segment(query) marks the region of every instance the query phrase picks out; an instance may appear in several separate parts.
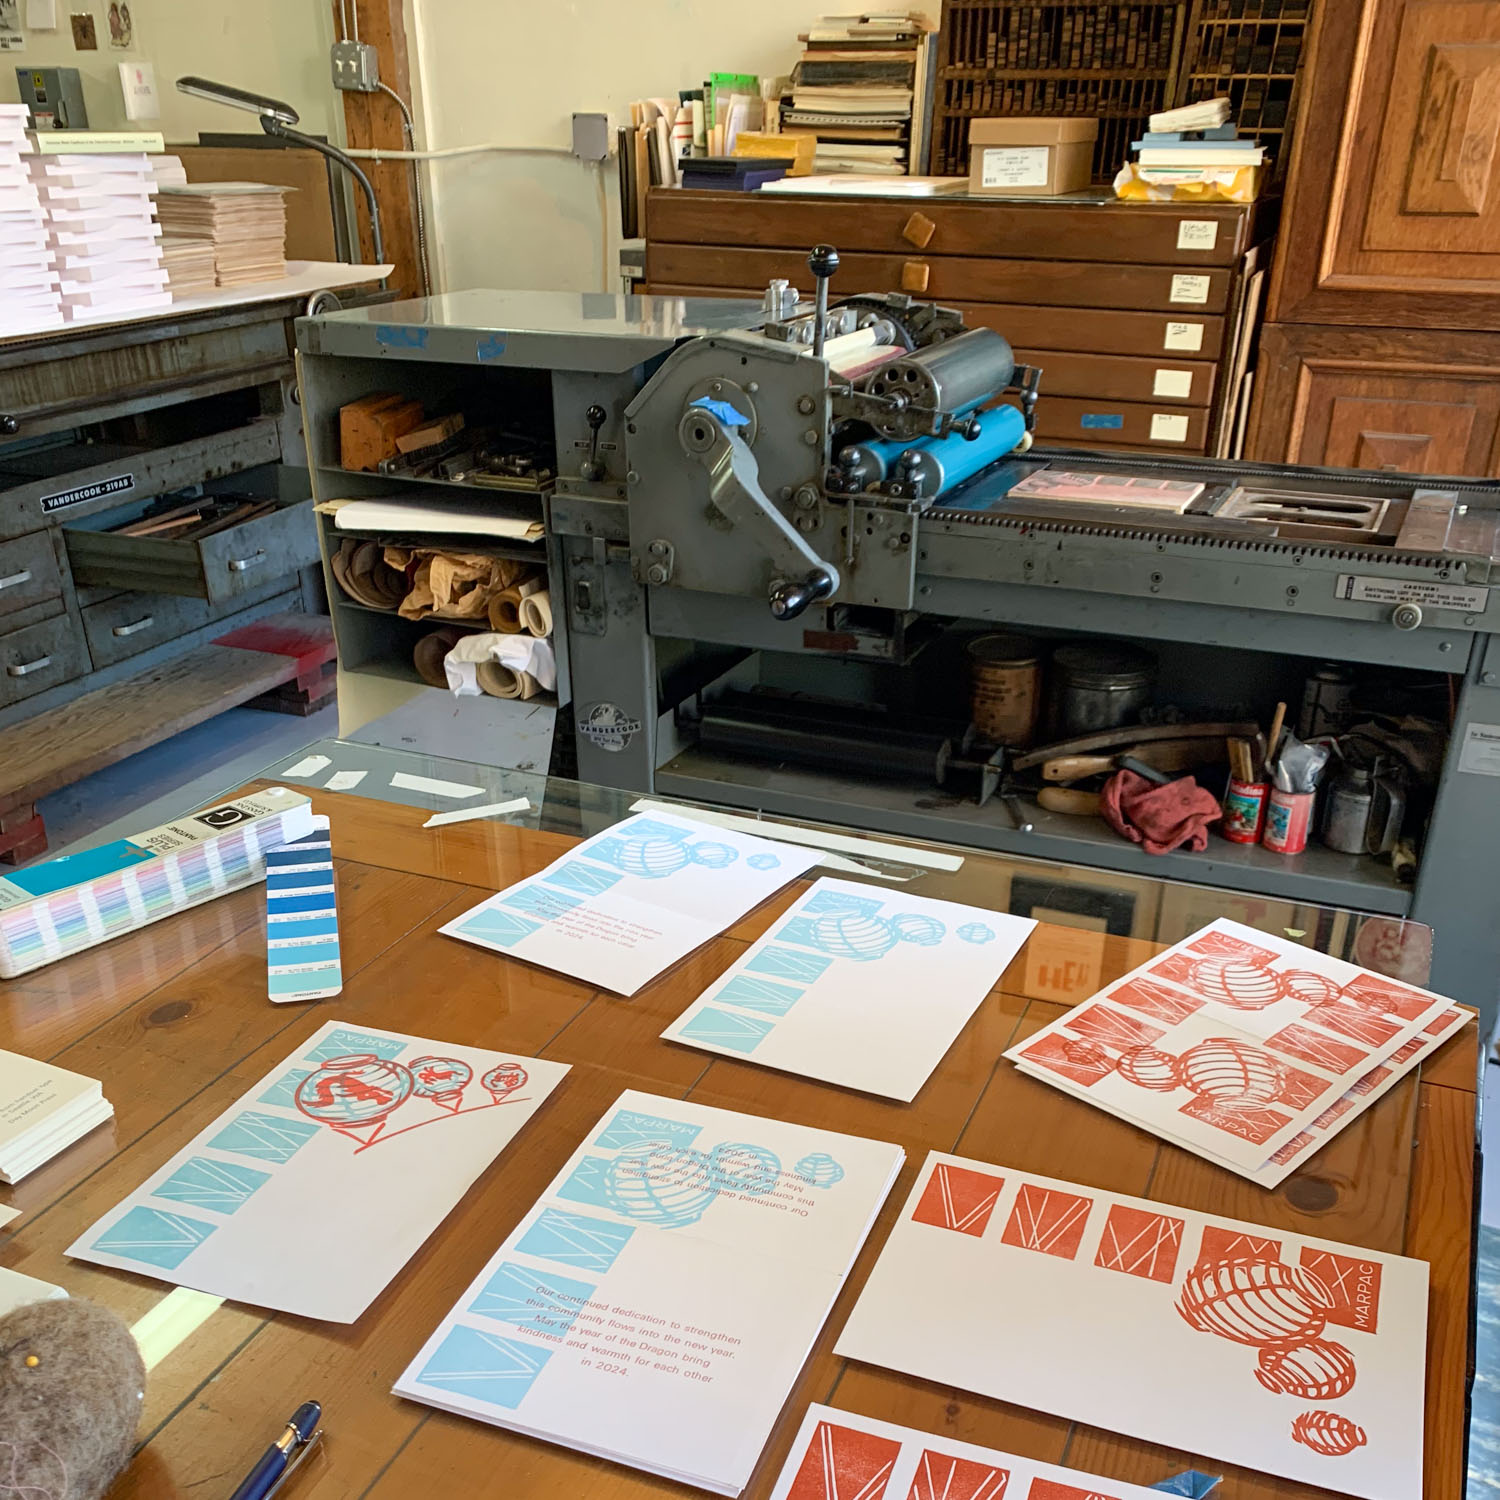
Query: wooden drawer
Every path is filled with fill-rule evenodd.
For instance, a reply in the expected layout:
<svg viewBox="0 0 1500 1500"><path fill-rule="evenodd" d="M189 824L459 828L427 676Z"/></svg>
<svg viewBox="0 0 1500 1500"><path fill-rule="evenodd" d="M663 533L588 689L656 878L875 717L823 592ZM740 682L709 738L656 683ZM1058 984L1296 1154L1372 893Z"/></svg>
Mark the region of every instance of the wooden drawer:
<svg viewBox="0 0 1500 1500"><path fill-rule="evenodd" d="M1015 350L1017 361L1042 368L1041 390L1044 397L1078 397L1119 401L1153 402L1169 406L1211 406L1218 368L1211 363L1138 358L1019 348Z"/></svg>
<svg viewBox="0 0 1500 1500"><path fill-rule="evenodd" d="M0 637L0 707L11 704L82 675L89 667L81 624L77 616L66 613Z"/></svg>
<svg viewBox="0 0 1500 1500"><path fill-rule="evenodd" d="M55 552L51 532L39 531L0 544L0 629L6 628L7 620L23 611L61 599L63 592L62 575Z"/></svg>
<svg viewBox="0 0 1500 1500"><path fill-rule="evenodd" d="M1233 206L1188 208L1176 205L1128 205L1111 202L1081 204L927 200L723 193L675 190L651 192L647 203L647 240L685 244L781 247L801 252L803 285L810 283L805 256L815 243L832 243L840 251L1026 258L1193 267L1232 266L1248 246L1253 211Z"/></svg>
<svg viewBox="0 0 1500 1500"><path fill-rule="evenodd" d="M1062 444L1076 443L1147 448L1168 453L1186 451L1203 453L1207 441L1210 413L1202 408L1170 408L1152 404L1047 396L1045 388L1036 410L1036 435L1039 442Z"/></svg>
<svg viewBox="0 0 1500 1500"><path fill-rule="evenodd" d="M835 297L867 292L904 291L929 300L1030 304L1078 309L1113 308L1196 314L1224 312L1233 273L1222 268L1183 273L1169 266L1133 266L1066 261L846 254L829 288ZM774 278L786 278L806 292L812 283L804 255L794 251L710 247L671 243L650 243L647 248L647 282L739 289L765 285Z"/></svg>
<svg viewBox="0 0 1500 1500"><path fill-rule="evenodd" d="M85 586L116 587L204 599L214 603L240 598L318 559L316 532L310 501L288 504L271 513L196 540L170 540L147 537L126 537L111 532L64 528L74 580Z"/></svg>

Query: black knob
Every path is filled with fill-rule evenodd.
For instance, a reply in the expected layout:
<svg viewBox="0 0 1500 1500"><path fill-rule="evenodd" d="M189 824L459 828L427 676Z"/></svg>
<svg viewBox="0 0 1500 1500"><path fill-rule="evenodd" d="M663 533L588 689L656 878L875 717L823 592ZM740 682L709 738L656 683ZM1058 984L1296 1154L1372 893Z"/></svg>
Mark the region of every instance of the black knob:
<svg viewBox="0 0 1500 1500"><path fill-rule="evenodd" d="M600 405L594 404L589 406L585 414L587 425L595 431L602 427L607 418L607 411Z"/></svg>
<svg viewBox="0 0 1500 1500"><path fill-rule="evenodd" d="M11 435L18 433L21 423L17 417L7 414L0 414L0 434Z"/></svg>
<svg viewBox="0 0 1500 1500"><path fill-rule="evenodd" d="M831 278L838 269L840 262L838 252L832 245L820 244L813 248L808 258L809 267L815 277L821 279Z"/></svg>

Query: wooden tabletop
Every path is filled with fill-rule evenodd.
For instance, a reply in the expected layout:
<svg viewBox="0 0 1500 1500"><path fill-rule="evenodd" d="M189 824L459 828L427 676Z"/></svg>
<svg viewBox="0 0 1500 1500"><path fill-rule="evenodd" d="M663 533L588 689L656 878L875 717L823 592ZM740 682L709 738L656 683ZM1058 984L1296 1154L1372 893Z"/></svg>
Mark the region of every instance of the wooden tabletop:
<svg viewBox="0 0 1500 1500"><path fill-rule="evenodd" d="M657 1035L794 897L789 889L627 1001L437 934L439 926L492 892L545 866L573 840L487 821L426 831L420 809L313 790L317 810L333 814L346 988L335 1001L276 1007L266 1001L262 889L251 887L0 987L0 1044L101 1079L116 1119L2 1196L23 1214L0 1239L0 1262L110 1307L131 1325L175 1294L156 1281L66 1260L62 1250L328 1019L339 1018L456 1043L547 1056L573 1065L558 1091L358 1323L344 1327L223 1303L150 1369L139 1451L111 1500L227 1496L302 1398L324 1402L328 1440L288 1486L288 1500L402 1500L413 1495L582 1496L614 1500L694 1490L395 1398L389 1388L445 1313L620 1091L629 1087L902 1144L907 1164L791 1396L747 1495L768 1496L807 1404L817 1401L946 1436L1148 1485L1189 1466L1224 1476L1223 1500L1308 1497L1327 1493L834 1357L831 1347L929 1148L1431 1262L1425 1500L1462 1500L1474 1176L1476 1041L1472 1026L1272 1193L1017 1073L999 1054L1063 1010L1028 994L1052 951L1062 963L1075 948L1077 930L1041 925L914 1102L905 1106L661 1042ZM1148 958L1161 944L1107 937L1104 981Z"/></svg>

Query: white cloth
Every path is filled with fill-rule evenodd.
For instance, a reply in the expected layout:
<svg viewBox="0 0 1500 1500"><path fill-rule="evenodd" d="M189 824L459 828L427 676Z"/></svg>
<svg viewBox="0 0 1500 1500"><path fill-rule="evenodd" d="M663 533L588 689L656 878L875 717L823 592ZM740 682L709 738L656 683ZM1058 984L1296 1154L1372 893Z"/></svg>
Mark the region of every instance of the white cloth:
<svg viewBox="0 0 1500 1500"><path fill-rule="evenodd" d="M554 690L557 680L555 658L550 641L522 634L506 634L485 632L464 635L444 658L444 668L450 690L457 696L478 696L483 692L478 683L476 668L478 663L492 661L532 675L544 690Z"/></svg>

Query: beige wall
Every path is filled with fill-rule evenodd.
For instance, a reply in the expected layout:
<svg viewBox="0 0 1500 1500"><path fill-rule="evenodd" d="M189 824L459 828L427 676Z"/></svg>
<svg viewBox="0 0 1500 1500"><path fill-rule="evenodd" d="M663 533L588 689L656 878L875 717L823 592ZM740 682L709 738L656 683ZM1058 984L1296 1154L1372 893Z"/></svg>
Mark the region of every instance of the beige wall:
<svg viewBox="0 0 1500 1500"><path fill-rule="evenodd" d="M230 131L259 130L253 117L178 93L174 86L177 76L196 74L284 99L298 110L309 133L326 133L341 127L342 114L329 81L328 50L332 40L331 6L320 0L133 0L134 44L127 51L111 48L107 22L108 0L57 0L58 29L46 33L26 29L24 0L21 6L25 45L21 50L0 52L0 102L17 101L16 66L77 66L81 74L91 128L126 128L117 64L124 60L149 61L154 67L162 114L159 122L140 122L140 128L160 128L169 140L194 140L200 129ZM69 12L93 12L99 50L76 52L69 26Z"/></svg>

